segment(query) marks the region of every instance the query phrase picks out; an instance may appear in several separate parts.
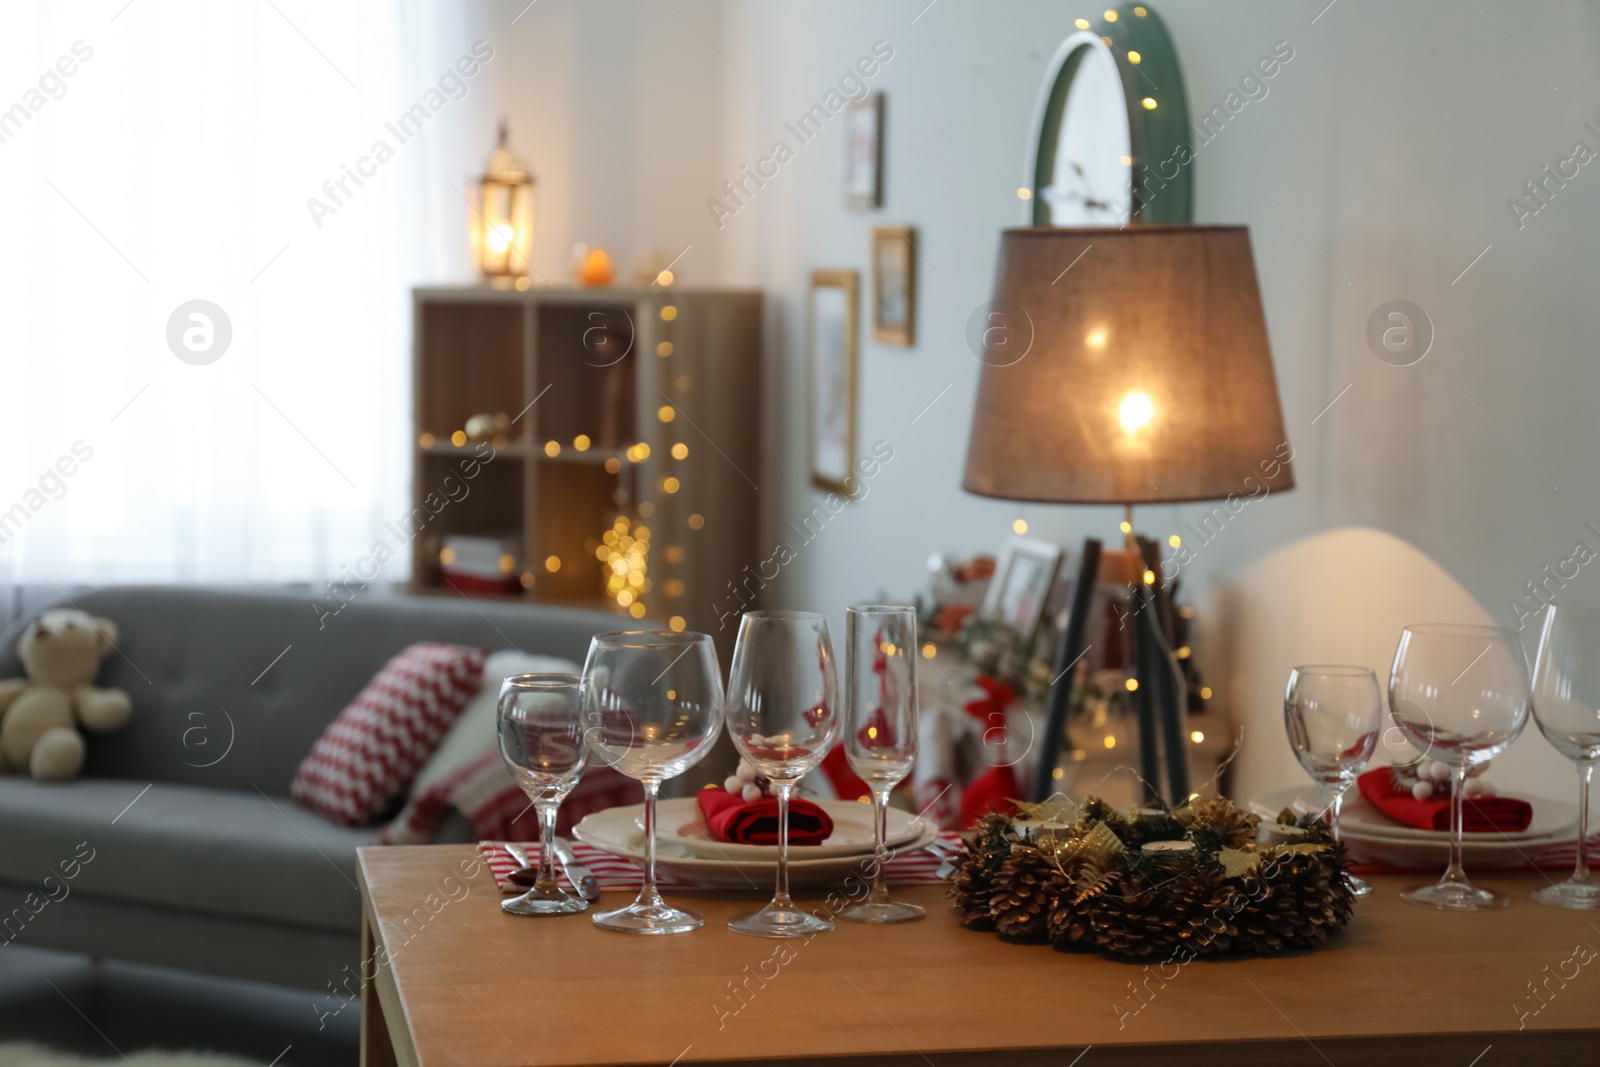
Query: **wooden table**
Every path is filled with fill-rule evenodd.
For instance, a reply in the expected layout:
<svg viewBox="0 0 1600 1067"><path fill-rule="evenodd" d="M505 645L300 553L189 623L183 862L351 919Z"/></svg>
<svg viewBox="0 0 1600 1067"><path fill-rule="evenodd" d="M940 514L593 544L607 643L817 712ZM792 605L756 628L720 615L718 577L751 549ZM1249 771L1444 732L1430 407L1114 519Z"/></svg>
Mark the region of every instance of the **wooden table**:
<svg viewBox="0 0 1600 1067"><path fill-rule="evenodd" d="M1545 1067L1600 1062L1600 915L1541 907L1525 897L1542 875L1484 875L1481 882L1514 895L1511 908L1488 914L1444 914L1405 904L1395 894L1415 877L1380 876L1350 925L1323 949L1283 957L1195 961L1176 971L1010 943L959 927L939 886L904 887L896 894L930 909L922 923L882 928L847 924L807 942L753 939L728 932L725 919L760 902L753 893L668 893L707 914L707 927L687 935L651 938L599 931L585 915L536 919L505 916L488 869L462 879L475 864L476 849L464 846L362 848L359 862L364 916L362 1064L408 1067L611 1064L788 1063L947 1065L955 1063L1257 1065L1423 1065ZM628 894L607 891L599 907L623 904Z"/></svg>

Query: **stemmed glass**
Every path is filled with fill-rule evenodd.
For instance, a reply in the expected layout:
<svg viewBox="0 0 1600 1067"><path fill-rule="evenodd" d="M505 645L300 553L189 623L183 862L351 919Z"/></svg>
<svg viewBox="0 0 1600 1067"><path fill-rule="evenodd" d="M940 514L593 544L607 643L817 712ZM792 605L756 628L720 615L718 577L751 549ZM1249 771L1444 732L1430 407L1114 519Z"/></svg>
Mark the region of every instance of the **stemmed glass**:
<svg viewBox="0 0 1600 1067"><path fill-rule="evenodd" d="M1503 752L1524 729L1530 713L1530 687L1522 648L1514 631L1487 626L1439 624L1405 627L1391 669L1389 688L1391 716L1404 735L1424 754L1453 768L1449 867L1437 884L1409 888L1400 894L1406 901L1440 909L1474 911L1505 907L1510 899L1502 893L1471 886L1462 866L1463 803L1468 769Z"/></svg>
<svg viewBox="0 0 1600 1067"><path fill-rule="evenodd" d="M1375 672L1365 667L1318 664L1295 667L1290 674L1283 707L1289 740L1301 764L1322 789L1335 840L1340 840L1340 818L1343 796L1365 768L1375 748L1381 724L1382 698ZM1357 896L1373 892L1370 884L1352 874L1347 876L1349 888Z"/></svg>
<svg viewBox="0 0 1600 1067"><path fill-rule="evenodd" d="M542 830L537 881L525 894L501 902L503 912L527 916L569 914L585 911L589 903L580 897L567 894L560 887L553 861L555 828L559 806L581 778L585 765L586 753L580 711L580 677L569 674L526 674L507 677L500 688L497 705L497 732L501 753L515 780L534 804Z"/></svg>
<svg viewBox="0 0 1600 1067"><path fill-rule="evenodd" d="M1575 871L1567 881L1532 891L1532 899L1545 905L1586 910L1600 909L1600 885L1590 875L1587 850L1589 791L1593 769L1600 760L1600 602L1574 602L1553 605L1547 609L1534 671L1535 719L1543 735L1557 750L1577 763L1580 784L1578 836Z"/></svg>
<svg viewBox="0 0 1600 1067"><path fill-rule="evenodd" d="M916 759L918 736L915 666L917 651L916 614L912 607L868 604L847 608L844 746L848 763L873 793L876 868L869 896L838 911L839 919L865 923L894 923L920 919L926 914L921 906L891 900L886 885L888 803L893 789L908 775Z"/></svg>
<svg viewBox="0 0 1600 1067"><path fill-rule="evenodd" d="M715 649L709 636L692 632L632 631L602 634L592 639L582 677L583 732L593 758L642 783L645 797L644 844L645 849L644 882L636 899L627 907L593 915L594 924L605 929L642 934L682 933L702 926L705 918L697 912L670 907L659 894L655 880L657 801L661 782L685 772L709 753L721 727L722 684Z"/></svg>
<svg viewBox="0 0 1600 1067"><path fill-rule="evenodd" d="M773 937L809 936L834 929L833 924L795 906L788 892L788 808L796 782L819 764L840 736L837 666L826 617L819 613L784 611L754 611L742 616L728 687L726 716L731 738L743 757L771 782L778 799L779 857L775 898L761 910L731 919L728 928L742 934Z"/></svg>

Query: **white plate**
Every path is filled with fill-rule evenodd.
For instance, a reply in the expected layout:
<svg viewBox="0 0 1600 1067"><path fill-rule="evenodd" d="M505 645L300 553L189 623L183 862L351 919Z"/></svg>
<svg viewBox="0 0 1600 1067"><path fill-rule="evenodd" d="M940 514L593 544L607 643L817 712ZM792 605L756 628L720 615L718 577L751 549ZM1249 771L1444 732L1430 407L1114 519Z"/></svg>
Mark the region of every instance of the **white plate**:
<svg viewBox="0 0 1600 1067"><path fill-rule="evenodd" d="M657 877L675 882L713 888L751 889L770 894L776 875L776 860L733 860L700 858L687 850L680 842L657 837ZM642 804L606 809L586 816L573 830L574 837L604 851L640 862L644 859L644 835L638 824L644 814ZM791 885L799 889L837 885L853 873L864 872L870 856L854 854L799 860L792 852L789 867ZM919 822L917 835L895 850L904 853L924 848L938 838L937 828L929 821ZM660 801L658 815L664 820L670 808L677 814L684 805L698 806L692 797Z"/></svg>
<svg viewBox="0 0 1600 1067"><path fill-rule="evenodd" d="M1353 787L1346 793L1341 816L1341 827L1346 835L1416 841L1449 840L1449 831L1431 831L1403 825L1386 816ZM1528 829L1518 832L1470 831L1463 838L1509 842L1541 841L1554 837L1576 835L1577 805L1541 798L1528 798L1533 808L1533 816ZM1299 812L1321 812L1325 803L1319 790L1312 787L1296 792L1292 805Z"/></svg>
<svg viewBox="0 0 1600 1067"><path fill-rule="evenodd" d="M700 858L727 860L777 861L777 845L732 844L718 841L709 836L699 804L691 798L679 798L686 802L663 801L658 810L658 836L663 844L676 844ZM815 802L833 819L834 829L829 838L817 845L790 845L791 860L827 858L842 856L860 856L874 851L873 805L854 801L823 800ZM896 849L916 838L925 823L903 811L891 807L887 813L887 845Z"/></svg>
<svg viewBox="0 0 1600 1067"><path fill-rule="evenodd" d="M1346 806L1341 822L1341 833L1353 862L1400 868L1443 868L1448 861L1449 833L1412 830L1418 837L1406 838L1371 833L1370 828L1348 819L1350 806ZM1476 833L1464 835L1463 862L1468 869L1524 867L1543 849L1575 836L1575 831L1548 834L1540 838L1517 838L1509 840L1497 834ZM1279 790L1261 799L1261 804L1275 811L1294 806L1302 797L1303 789ZM1536 813L1540 802L1535 802Z"/></svg>

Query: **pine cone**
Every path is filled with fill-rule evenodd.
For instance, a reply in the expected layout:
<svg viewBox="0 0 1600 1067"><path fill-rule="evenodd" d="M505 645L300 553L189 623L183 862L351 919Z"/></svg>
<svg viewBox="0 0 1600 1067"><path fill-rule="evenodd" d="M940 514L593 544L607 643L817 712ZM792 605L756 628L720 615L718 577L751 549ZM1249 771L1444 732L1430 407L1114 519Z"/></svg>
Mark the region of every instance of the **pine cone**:
<svg viewBox="0 0 1600 1067"><path fill-rule="evenodd" d="M1317 946L1350 920L1353 910L1353 897L1346 882L1342 848L1331 859L1314 856L1288 854L1277 860L1277 868L1271 877L1263 880L1265 892L1260 901L1238 917L1239 946L1257 954L1268 955L1290 948Z"/></svg>
<svg viewBox="0 0 1600 1067"><path fill-rule="evenodd" d="M976 835L963 852L950 861L953 869L948 892L964 926L974 929L988 930L995 927L990 910L992 891L1001 866L1010 855L1012 843L1008 835L1009 822L1005 817L991 814L980 820Z"/></svg>
<svg viewBox="0 0 1600 1067"><path fill-rule="evenodd" d="M1119 891L1100 896L1089 917L1091 942L1095 947L1117 955L1139 957L1168 954L1180 944L1188 943L1198 955L1210 951L1225 951L1231 941L1232 925L1223 903L1234 890L1224 884L1218 873L1206 867L1199 867L1152 888L1136 876L1128 877Z"/></svg>
<svg viewBox="0 0 1600 1067"><path fill-rule="evenodd" d="M1193 802L1174 813L1175 818L1188 828L1190 836L1203 851L1212 852L1224 847L1236 847L1254 841L1259 818L1246 810L1238 808L1225 798L1214 798Z"/></svg>
<svg viewBox="0 0 1600 1067"><path fill-rule="evenodd" d="M1059 869L1041 852L1031 847L1016 848L1002 866L990 898L990 913L994 918L996 929L1003 935L1017 939L1042 938L1046 933L1047 917L1053 906L1070 888L1069 882Z"/></svg>

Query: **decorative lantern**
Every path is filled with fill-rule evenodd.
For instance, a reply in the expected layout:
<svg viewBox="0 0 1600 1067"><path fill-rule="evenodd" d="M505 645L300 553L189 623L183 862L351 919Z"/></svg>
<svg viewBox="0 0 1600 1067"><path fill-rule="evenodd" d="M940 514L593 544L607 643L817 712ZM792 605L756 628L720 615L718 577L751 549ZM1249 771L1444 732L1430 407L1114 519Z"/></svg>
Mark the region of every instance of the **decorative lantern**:
<svg viewBox="0 0 1600 1067"><path fill-rule="evenodd" d="M498 144L486 162L484 173L478 183L477 200L469 217L469 232L474 260L485 279L497 287L529 288L529 258L534 228L533 179L525 163L509 149L507 125L502 120L498 129Z"/></svg>

